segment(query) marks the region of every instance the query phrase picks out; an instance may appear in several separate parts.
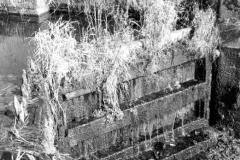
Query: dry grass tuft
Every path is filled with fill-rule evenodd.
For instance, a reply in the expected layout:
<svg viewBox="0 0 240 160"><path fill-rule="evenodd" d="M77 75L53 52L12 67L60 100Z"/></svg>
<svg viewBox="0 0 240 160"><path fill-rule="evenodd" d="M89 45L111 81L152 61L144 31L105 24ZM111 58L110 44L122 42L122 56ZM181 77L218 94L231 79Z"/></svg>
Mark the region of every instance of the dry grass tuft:
<svg viewBox="0 0 240 160"><path fill-rule="evenodd" d="M118 105L118 101L116 88L119 81L123 81L130 77L128 71L130 65L135 63L136 55L129 45L134 39L133 32L129 27L121 31L116 31L114 35L107 32L102 32L96 36L93 29L89 30L81 40L81 44L77 44L77 42L72 35L72 28L71 23L59 20L57 23L53 24L49 23L50 29L42 32L37 33L34 39L38 46L33 63L36 66L33 68L38 68L43 81L46 81L49 86L51 91L53 91L55 100L58 101L58 94L60 87L60 83L67 87L71 85L72 82L79 84L81 88L88 89L94 89L99 88L104 89L106 96L106 104L110 105L115 109ZM113 112L118 111L116 108Z"/></svg>
<svg viewBox="0 0 240 160"><path fill-rule="evenodd" d="M29 86L30 99L43 99L44 103L45 118L42 123L42 128L39 130L34 130L30 131L27 124L15 125L11 131L13 140L10 145L11 151L17 151L20 158L23 153L34 159L33 155L41 158L41 154L54 155L54 159L61 159L64 155L59 154L54 144L57 133L57 125L66 125L64 118L66 108L62 107L58 96L59 92L63 92L77 88L79 89L96 90L103 93L103 110L108 120L112 121L123 118L123 113L119 107L118 93L117 89L119 82L128 81L131 77L131 72L133 68L143 73L153 75L168 56L170 49L174 50L170 35L175 29L177 18L176 4L171 0L144 0L140 1L132 0L123 1L99 0L83 0L77 4L83 8L89 23L89 27L85 30L79 42L74 38L74 31L73 22L59 20L55 23L48 23L49 29L36 33L32 40L37 46L34 56L29 62L29 68L27 72L27 82ZM196 10L195 18L193 24L195 28L195 34L189 42L190 50L197 51L203 55L213 50L218 43L218 32L215 26L215 13L210 9L205 12L201 10ZM146 39L143 39L144 47L135 45L136 39L134 35L135 31L130 24L133 23L129 18L128 7L132 7L144 11L144 23L137 32ZM112 26L109 25L108 21L109 15L114 22ZM75 1L67 1L70 6ZM99 111L98 115L102 116L102 111ZM24 116L21 120L25 122L26 118ZM20 149L15 146L21 146ZM159 77L154 77L159 80Z"/></svg>
<svg viewBox="0 0 240 160"><path fill-rule="evenodd" d="M177 18L177 12L175 7L175 3L172 2L168 0L164 1L165 0L150 0L152 1L148 1L148 6L145 12L145 18L144 25L142 29L142 34L146 37L145 42L146 40L147 47L146 45L147 51L144 53L150 61L150 64L147 71L151 73L155 72L160 64L161 64L166 57L166 56L163 51L170 47L172 42L171 43L170 35L175 29L175 25Z"/></svg>
<svg viewBox="0 0 240 160"><path fill-rule="evenodd" d="M32 63L40 77L34 79L44 82L38 87L43 96L46 92L44 86L49 86L49 93L54 96L47 98L52 101L51 105L56 115L58 108L63 110L57 96L61 88L71 88L73 83L81 89L95 90L104 91L104 108L108 115L114 115L109 119L122 118L123 114L119 108L119 102L117 92L117 83L130 79L130 68L135 68L147 74L154 74L165 60L171 56L168 52L173 46L171 39L169 35L175 30L177 18L176 4L170 0L161 0L139 1L130 0L128 1L98 1L93 0L89 1L82 1L77 4L85 6L84 11L87 16L89 26L85 31L79 42L75 41L74 33L73 22L65 22L60 19L55 23L49 23L49 30L42 31L37 33L33 40L35 41L38 47ZM218 44L218 33L214 23L216 19L215 13L210 9L205 12L201 10L196 10L195 17L193 24L195 28L195 33L189 44L190 50L197 51L203 55L207 52L209 52ZM131 45L135 40L134 31L130 26L131 21L128 17L128 9L131 5L141 7L144 12L144 23L139 32L144 38L145 48L134 49ZM107 19L111 15L114 22L113 26L109 26ZM144 67L140 68L136 67L139 62L143 63ZM124 6L128 8L124 10L120 6ZM73 2L68 1L68 4L73 4ZM109 31L110 27L114 31Z"/></svg>
<svg viewBox="0 0 240 160"><path fill-rule="evenodd" d="M140 10L144 9L148 7L149 1L147 0L80 0L82 1L74 0L60 0L62 1L56 0L50 0L49 3L53 5L56 9L61 3L67 4L69 7L69 8L77 6L79 10L79 11L87 13L91 12L93 8L100 10L104 10L106 11L110 9L114 8L117 6L121 6L125 8L132 7L138 10Z"/></svg>
<svg viewBox="0 0 240 160"><path fill-rule="evenodd" d="M216 50L216 48L220 42L219 30L218 29L215 25L216 21L216 16L215 12L211 9L210 8L207 10L205 11L196 9L199 7L196 7L195 13L195 17L193 21L193 25L195 28L194 36L192 38L189 43L190 47L189 45L190 50L196 51L202 56L203 56L208 53L212 53L215 48Z"/></svg>

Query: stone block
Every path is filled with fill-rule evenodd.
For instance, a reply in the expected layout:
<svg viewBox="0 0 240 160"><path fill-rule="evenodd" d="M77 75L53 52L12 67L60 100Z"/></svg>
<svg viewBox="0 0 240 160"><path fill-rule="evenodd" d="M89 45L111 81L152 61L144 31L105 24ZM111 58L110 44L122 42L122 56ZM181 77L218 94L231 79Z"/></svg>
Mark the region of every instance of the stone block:
<svg viewBox="0 0 240 160"><path fill-rule="evenodd" d="M39 16L44 14L48 12L49 10L48 1L46 0L4 0L0 1L0 14L1 12L4 13L16 14L25 15L34 15Z"/></svg>
<svg viewBox="0 0 240 160"><path fill-rule="evenodd" d="M239 12L240 4L239 6L240 2L239 0L220 0L219 18L220 17L222 19L232 19L239 20L240 10Z"/></svg>

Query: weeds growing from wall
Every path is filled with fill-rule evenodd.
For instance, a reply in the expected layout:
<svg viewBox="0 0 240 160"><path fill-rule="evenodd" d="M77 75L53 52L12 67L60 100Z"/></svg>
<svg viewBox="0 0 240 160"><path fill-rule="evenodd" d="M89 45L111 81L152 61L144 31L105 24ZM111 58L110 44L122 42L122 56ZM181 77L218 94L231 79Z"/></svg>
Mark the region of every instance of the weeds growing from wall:
<svg viewBox="0 0 240 160"><path fill-rule="evenodd" d="M145 57L149 60L149 64L147 67L147 71L151 73L153 73L157 71L158 70L158 66L162 63L162 59L166 58L166 54L165 56L164 51L165 50L171 46L171 40L169 35L175 30L175 26L177 15L176 9L174 3L170 1L163 1L153 0L149 5L146 10L144 16L144 24L141 30L141 34L145 37L146 45L146 49L144 53L143 53Z"/></svg>
<svg viewBox="0 0 240 160"><path fill-rule="evenodd" d="M211 9L207 9L206 11L200 10L197 7L195 11L195 16L193 20L193 25L195 29L194 34L192 38L189 43L189 46L190 50L196 51L202 56L208 53L212 53L213 51L220 43L219 31L217 27L215 27L216 20L216 16L215 12Z"/></svg>
<svg viewBox="0 0 240 160"><path fill-rule="evenodd" d="M172 41L169 35L176 30L177 14L176 4L169 0L119 1L90 1L82 1L79 4L87 16L88 22L88 27L84 29L83 34L79 42L75 40L73 22L59 20L55 23L49 23L49 29L37 33L32 40L37 46L34 56L29 62L28 76L31 98L36 98L43 99L48 111L52 114L46 115L48 119L44 120L43 131L43 137L49 137L41 142L43 147L41 151L48 154L59 155L53 143L56 135L56 125L66 125L66 109L61 106L59 94L76 89L96 90L103 95L103 103L100 109L103 111L109 121L112 121L123 118L123 113L119 107L119 103L117 87L119 83L131 79L132 72L139 72L142 74L154 75L161 65L163 61L171 56L170 51L180 46L184 47L201 55L207 54L217 47L218 39L218 33L215 27L215 13L209 9L205 11L197 10L192 24L195 29L195 33L191 39L187 38L178 42ZM137 31L130 26L135 22L129 18L129 9L131 6L143 12L143 22L141 22ZM135 37L136 32L144 38ZM113 21L109 24L109 17ZM52 150L45 150L50 147Z"/></svg>
<svg viewBox="0 0 240 160"><path fill-rule="evenodd" d="M43 80L47 82L54 98L58 102L58 94L62 88L70 88L74 82L82 89L97 90L104 93L103 106L110 120L121 119L123 115L119 107L119 102L117 92L117 83L131 79L130 71L134 68L143 73L153 75L158 69L165 59L169 57L169 51L176 45L182 44L173 42L169 35L176 29L178 11L175 3L167 0L152 0L150 1L100 1L82 1L78 3L81 7L86 15L89 24L85 29L79 43L74 39L72 22L64 22L60 20L53 24L49 22L49 30L38 32L34 38L34 40L38 46L33 62L38 68ZM195 8L193 21L189 27L194 27L194 36L189 40L186 39L188 49L202 55L212 51L218 45L218 31L215 26L216 15L211 9L205 10L199 10L197 4ZM129 6L143 11L143 17L144 21L137 32L143 37L144 47L132 45L136 41L135 31L130 24L135 22L129 18ZM109 25L109 16L113 22ZM112 119L108 115L113 115Z"/></svg>
<svg viewBox="0 0 240 160"><path fill-rule="evenodd" d="M39 72L42 76L42 81L46 81L51 88L52 94L56 101L58 101L58 94L61 88L71 87L71 83L78 83L80 88L92 90L104 90L105 99L105 109L110 112L109 107L113 109L112 114L117 113L116 116L121 115L118 105L117 86L117 82L126 80L130 78L129 71L129 67L135 63L136 54L129 44L134 41L133 32L130 28L122 28L122 30L116 30L114 34L110 34L109 32L102 30L101 32L93 30L96 28L90 28L85 34L79 44L72 36L72 29L71 23L59 21L54 24L49 23L50 29L37 33L34 39L38 47L33 62L39 69Z"/></svg>

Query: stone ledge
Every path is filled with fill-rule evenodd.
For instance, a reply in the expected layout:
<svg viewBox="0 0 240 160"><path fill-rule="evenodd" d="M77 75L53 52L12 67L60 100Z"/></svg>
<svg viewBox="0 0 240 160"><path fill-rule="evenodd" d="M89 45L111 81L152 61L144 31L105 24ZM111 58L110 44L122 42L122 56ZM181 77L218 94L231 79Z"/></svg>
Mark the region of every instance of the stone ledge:
<svg viewBox="0 0 240 160"><path fill-rule="evenodd" d="M2 7L0 7L0 14L12 14L23 15L40 16L45 14L49 12L50 9L49 6L47 6L43 7L34 9L25 9L17 7L9 7L6 9Z"/></svg>

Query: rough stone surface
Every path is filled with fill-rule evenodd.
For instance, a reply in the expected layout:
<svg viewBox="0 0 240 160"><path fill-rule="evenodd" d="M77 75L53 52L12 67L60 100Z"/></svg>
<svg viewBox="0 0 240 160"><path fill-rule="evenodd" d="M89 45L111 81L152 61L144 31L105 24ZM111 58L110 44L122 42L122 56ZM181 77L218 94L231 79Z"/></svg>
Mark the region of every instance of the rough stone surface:
<svg viewBox="0 0 240 160"><path fill-rule="evenodd" d="M220 0L219 17L219 27L221 35L222 40L221 53L220 57L214 62L213 68L212 95L211 93L212 98L211 102L210 123L214 124L220 120L229 119L226 117L232 117L227 113L232 113L232 106L236 101L236 97L239 90L240 67L239 63L240 61L240 57L239 53L240 49L240 31L238 25L239 21L240 9L239 0Z"/></svg>
<svg viewBox="0 0 240 160"><path fill-rule="evenodd" d="M1 12L4 13L18 14L22 15L35 15L39 16L43 14L48 12L49 10L48 1L46 0L2 0L4 1L0 1L0 14Z"/></svg>
<svg viewBox="0 0 240 160"><path fill-rule="evenodd" d="M233 128L236 136L238 139L240 136L240 132L239 128L240 124L240 118L239 114L240 110L239 107L240 103L239 99L240 85L240 58L239 51L240 53L240 48L232 48L232 46L225 46L222 50L221 55L215 64L213 71L214 72L213 81L212 103L211 108L212 117L210 121L214 123L218 122L219 124L223 124Z"/></svg>
<svg viewBox="0 0 240 160"><path fill-rule="evenodd" d="M238 26L239 21L233 22L227 22L226 19L225 20L221 20L219 26L219 28L221 32L222 44L222 48L233 48L231 49L235 48L236 49L240 48L240 30Z"/></svg>
<svg viewBox="0 0 240 160"><path fill-rule="evenodd" d="M220 10L219 12L220 18L225 19L232 19L239 20L240 10L239 12L240 5L238 4L240 4L238 0L220 0Z"/></svg>
<svg viewBox="0 0 240 160"><path fill-rule="evenodd" d="M212 104L212 118L213 123L220 119L219 115L220 116L224 116L228 109L232 108L232 106L236 101L236 96L238 92L239 88L240 71L239 69L240 65L239 49L223 48L222 51L221 55L217 61L216 60L215 65L213 71L213 81ZM218 119L216 115L214 117L214 114L218 114Z"/></svg>
<svg viewBox="0 0 240 160"><path fill-rule="evenodd" d="M239 133L240 133L239 127L240 125L239 107L238 97L240 89L240 53L239 55L240 49L240 31L238 25L240 19L239 18L240 13L239 10L239 0L221 0L220 16L221 20L220 25L221 36L223 41L221 48L221 54L219 58L215 62L213 66L213 75L212 92L211 111L210 122L214 124L216 123L225 124L229 127L233 128L237 137L240 137Z"/></svg>

